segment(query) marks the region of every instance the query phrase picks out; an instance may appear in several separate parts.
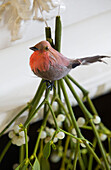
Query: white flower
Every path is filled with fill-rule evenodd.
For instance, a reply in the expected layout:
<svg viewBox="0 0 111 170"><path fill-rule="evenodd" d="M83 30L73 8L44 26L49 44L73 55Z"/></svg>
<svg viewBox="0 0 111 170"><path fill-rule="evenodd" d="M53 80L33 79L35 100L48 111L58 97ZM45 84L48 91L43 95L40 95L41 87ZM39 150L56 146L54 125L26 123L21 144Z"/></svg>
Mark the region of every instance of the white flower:
<svg viewBox="0 0 111 170"><path fill-rule="evenodd" d="M61 114L60 113L57 117L57 122L63 122L65 119L65 115Z"/></svg>
<svg viewBox="0 0 111 170"><path fill-rule="evenodd" d="M101 132L100 137L101 141L105 141L107 139L107 135L102 133Z"/></svg>
<svg viewBox="0 0 111 170"><path fill-rule="evenodd" d="M18 146L20 146L24 144L25 144L25 136L24 131L21 131L21 128L17 125L15 125L12 131L10 131L8 135L10 139L11 138L12 139L12 143ZM27 137L29 141L29 137L27 135Z"/></svg>
<svg viewBox="0 0 111 170"><path fill-rule="evenodd" d="M95 115L93 121L95 124L99 124L101 122L101 118L97 115Z"/></svg>
<svg viewBox="0 0 111 170"><path fill-rule="evenodd" d="M17 125L16 124L13 128L13 129L15 133L19 133L19 131L21 128Z"/></svg>
<svg viewBox="0 0 111 170"><path fill-rule="evenodd" d="M19 134L22 138L23 137L25 136L24 131L20 131Z"/></svg>
<svg viewBox="0 0 111 170"><path fill-rule="evenodd" d="M16 163L13 165L13 170L15 170L19 165L20 164Z"/></svg>
<svg viewBox="0 0 111 170"><path fill-rule="evenodd" d="M65 133L64 132L60 132L55 136L59 139L63 139L65 137Z"/></svg>
<svg viewBox="0 0 111 170"><path fill-rule="evenodd" d="M78 126L81 127L85 124L85 119L83 117L79 117L77 121Z"/></svg>
<svg viewBox="0 0 111 170"><path fill-rule="evenodd" d="M15 135L16 134L12 131L10 131L8 135L11 140Z"/></svg>
<svg viewBox="0 0 111 170"><path fill-rule="evenodd" d="M46 138L47 135L45 131L42 131L41 133L41 137L39 138L43 139Z"/></svg>

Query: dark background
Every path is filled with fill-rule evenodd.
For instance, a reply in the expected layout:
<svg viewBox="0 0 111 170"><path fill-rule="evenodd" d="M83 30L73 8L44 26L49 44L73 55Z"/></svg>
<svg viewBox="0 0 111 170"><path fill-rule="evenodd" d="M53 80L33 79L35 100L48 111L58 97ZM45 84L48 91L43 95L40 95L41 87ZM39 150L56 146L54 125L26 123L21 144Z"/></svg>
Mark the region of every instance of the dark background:
<svg viewBox="0 0 111 170"><path fill-rule="evenodd" d="M99 97L92 100L98 112L100 117L101 117L102 121L106 126L108 128L111 130L111 92L109 93ZM11 145L11 146L3 159L1 164L0 165L0 170L12 170L12 168L13 164L18 163L19 157L18 152L19 154L19 147L15 146L16 145ZM40 122L34 123L34 124L30 126L29 134L28 134L30 139L29 144L29 157L31 153L32 153L34 145L36 141L37 137L37 128L39 128L41 124L41 120ZM7 134L3 136L2 136L0 140L0 153L7 143L9 139ZM74 112L76 116L76 117L80 117L82 115L81 112L80 108L77 106L75 107L73 107ZM51 170L59 170L59 165L60 167L61 162L60 162L56 164L51 163ZM87 139L91 139L93 136L93 132L87 133L84 132L85 137L87 137ZM107 150L107 142L104 142L104 146ZM80 169L78 164L77 169ZM87 106L86 102L85 105Z"/></svg>

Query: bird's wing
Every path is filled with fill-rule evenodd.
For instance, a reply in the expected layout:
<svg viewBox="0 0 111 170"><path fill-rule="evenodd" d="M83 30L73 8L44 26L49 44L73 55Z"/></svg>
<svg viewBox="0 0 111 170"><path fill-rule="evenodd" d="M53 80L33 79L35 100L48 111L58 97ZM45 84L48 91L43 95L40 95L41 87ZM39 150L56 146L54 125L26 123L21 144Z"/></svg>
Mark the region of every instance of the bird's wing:
<svg viewBox="0 0 111 170"><path fill-rule="evenodd" d="M49 56L52 61L56 64L63 66L68 66L70 62L70 58L69 60L68 58L64 56L60 53L54 49L53 50L49 49Z"/></svg>

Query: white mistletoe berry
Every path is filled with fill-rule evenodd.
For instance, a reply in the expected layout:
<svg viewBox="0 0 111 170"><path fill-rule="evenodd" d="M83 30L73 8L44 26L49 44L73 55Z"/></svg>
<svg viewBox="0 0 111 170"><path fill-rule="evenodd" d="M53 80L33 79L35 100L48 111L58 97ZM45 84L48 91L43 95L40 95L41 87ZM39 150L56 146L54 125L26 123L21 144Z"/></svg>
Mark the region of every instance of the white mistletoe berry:
<svg viewBox="0 0 111 170"><path fill-rule="evenodd" d="M75 135L77 135L75 128L72 129L72 134Z"/></svg>
<svg viewBox="0 0 111 170"><path fill-rule="evenodd" d="M41 137L39 138L43 139L46 138L47 135L45 131L42 131L41 133Z"/></svg>
<svg viewBox="0 0 111 170"><path fill-rule="evenodd" d="M83 117L79 117L77 121L78 126L81 127L85 124L85 119Z"/></svg>
<svg viewBox="0 0 111 170"><path fill-rule="evenodd" d="M65 136L64 132L60 132L55 136L59 139L63 139Z"/></svg>
<svg viewBox="0 0 111 170"><path fill-rule="evenodd" d="M57 122L63 122L65 119L65 115L61 114L60 113L57 117Z"/></svg>
<svg viewBox="0 0 111 170"><path fill-rule="evenodd" d="M95 124L99 124L101 122L101 118L97 115L95 115L93 121Z"/></svg>
<svg viewBox="0 0 111 170"><path fill-rule="evenodd" d="M58 138L56 137L54 137L53 141L55 144L58 140Z"/></svg>
<svg viewBox="0 0 111 170"><path fill-rule="evenodd" d="M101 132L100 137L101 141L105 141L107 139L107 135L102 133Z"/></svg>

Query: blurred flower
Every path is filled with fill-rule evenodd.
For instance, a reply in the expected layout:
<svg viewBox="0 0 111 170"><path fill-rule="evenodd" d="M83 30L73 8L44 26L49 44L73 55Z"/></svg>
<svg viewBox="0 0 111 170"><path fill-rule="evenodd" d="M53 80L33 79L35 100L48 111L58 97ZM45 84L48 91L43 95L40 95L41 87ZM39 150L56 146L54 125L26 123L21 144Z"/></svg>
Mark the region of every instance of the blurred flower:
<svg viewBox="0 0 111 170"><path fill-rule="evenodd" d="M71 158L73 161L74 157L74 152L71 151L71 149L68 149L66 155L69 159L71 155Z"/></svg>
<svg viewBox="0 0 111 170"><path fill-rule="evenodd" d="M20 164L16 163L13 165L13 170L15 170L19 165Z"/></svg>
<svg viewBox="0 0 111 170"><path fill-rule="evenodd" d="M21 131L21 128L17 125L14 126L12 131L10 131L8 135L11 140L12 138L12 143L18 146L20 146L24 144L25 144L25 136L24 131ZM29 136L28 139L29 141Z"/></svg>
<svg viewBox="0 0 111 170"><path fill-rule="evenodd" d="M56 153L52 153L50 159L52 162L56 163L60 161L61 157Z"/></svg>

